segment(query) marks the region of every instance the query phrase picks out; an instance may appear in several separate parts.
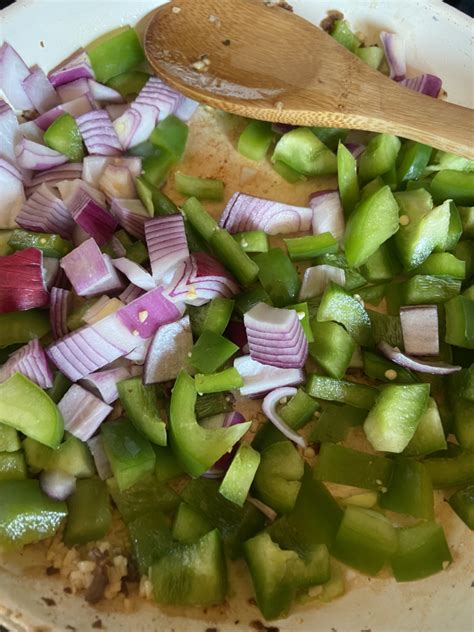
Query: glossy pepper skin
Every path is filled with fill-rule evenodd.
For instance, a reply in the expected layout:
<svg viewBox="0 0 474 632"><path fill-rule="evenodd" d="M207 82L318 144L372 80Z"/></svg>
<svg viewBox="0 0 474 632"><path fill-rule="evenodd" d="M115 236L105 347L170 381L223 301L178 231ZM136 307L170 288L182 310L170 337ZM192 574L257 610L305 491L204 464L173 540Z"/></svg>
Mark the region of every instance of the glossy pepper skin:
<svg viewBox="0 0 474 632"><path fill-rule="evenodd" d="M418 580L438 572L451 563L452 558L443 529L440 525L428 521L412 526L398 529L398 546L391 559L391 564L394 577L398 582Z"/></svg>
<svg viewBox="0 0 474 632"><path fill-rule="evenodd" d="M75 492L67 500L68 516L63 537L64 542L68 546L85 543L103 538L110 528L112 521L112 516L109 499L109 494L106 484L97 477L77 480Z"/></svg>
<svg viewBox="0 0 474 632"><path fill-rule="evenodd" d="M141 376L121 381L117 385L118 393L125 412L139 432L140 432L153 443L164 447L167 443L166 425L159 413L157 393L154 385L144 385Z"/></svg>

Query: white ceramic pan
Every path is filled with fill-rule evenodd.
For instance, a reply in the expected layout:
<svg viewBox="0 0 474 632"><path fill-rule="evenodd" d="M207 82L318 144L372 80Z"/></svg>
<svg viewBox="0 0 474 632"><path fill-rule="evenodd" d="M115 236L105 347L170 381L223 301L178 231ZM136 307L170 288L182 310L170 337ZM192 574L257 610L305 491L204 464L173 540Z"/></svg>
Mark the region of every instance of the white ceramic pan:
<svg viewBox="0 0 474 632"><path fill-rule="evenodd" d="M470 632L473 628L473 536L439 495L437 501L437 513L446 530L454 561L448 570L425 580L409 584L398 584L391 578L369 578L347 571L347 595L327 605L313 603L298 607L288 619L271 623L283 632L335 631L340 632L372 631L377 632ZM100 627L115 632L138 630L142 632L204 632L210 628L225 632L257 629L250 623L261 620L258 610L248 602L252 593L243 563L237 565L232 582L232 595L225 607L208 610L161 610L150 602L140 602L133 612L125 612L121 603L110 602L97 608L89 607L81 596L65 595L60 578L45 576L44 548L29 547L21 554L0 559L0 622L13 632L24 630L43 632L53 630L82 632ZM318 24L329 9L338 9L344 13L354 28L366 34L369 41L374 41L378 32L382 29L402 33L406 40L409 65L412 70L432 72L441 76L450 101L474 107L472 21L438 0L290 0L296 12ZM16 48L28 64L38 63L47 71L73 51L101 34L119 26L138 23L140 31L144 29L150 11L161 2L150 0L21 0L0 13L0 41L7 40ZM188 172L205 176L217 175L226 181L227 195L239 186L239 158L222 130L218 139L207 143L209 119L202 115L193 126L185 160ZM307 189L296 193L294 187L282 185L269 170L248 187L249 193L266 195L271 190L273 196L303 204ZM214 128L211 133L216 137L218 130ZM224 153L228 160L224 168Z"/></svg>

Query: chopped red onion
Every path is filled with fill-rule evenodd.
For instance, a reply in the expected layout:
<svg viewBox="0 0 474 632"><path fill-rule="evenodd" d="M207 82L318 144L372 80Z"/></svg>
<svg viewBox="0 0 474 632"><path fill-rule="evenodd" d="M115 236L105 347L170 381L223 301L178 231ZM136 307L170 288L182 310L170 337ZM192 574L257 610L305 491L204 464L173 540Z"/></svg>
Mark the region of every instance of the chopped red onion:
<svg viewBox="0 0 474 632"><path fill-rule="evenodd" d="M125 112L113 122L114 127L121 145L124 150L129 149L147 140L154 128L157 120L158 110L155 106L142 103L133 102Z"/></svg>
<svg viewBox="0 0 474 632"><path fill-rule="evenodd" d="M23 81L30 73L30 71L24 62L15 50L5 41L0 48L0 89L14 108L18 110L29 110L34 108L23 86Z"/></svg>
<svg viewBox="0 0 474 632"><path fill-rule="evenodd" d="M111 247L116 258L117 257L122 257L126 256L127 251L125 247L118 237L115 235L113 235L110 242Z"/></svg>
<svg viewBox="0 0 474 632"><path fill-rule="evenodd" d="M145 233L144 225L146 220L150 218L149 214L139 199L128 199L112 198L111 212L118 222L125 230L138 239L144 239Z"/></svg>
<svg viewBox="0 0 474 632"><path fill-rule="evenodd" d="M191 351L193 346L193 338L189 316L185 316L179 320L162 326L157 331L150 344L146 358L143 376L145 384L150 384L174 380L183 366L187 364L188 355Z"/></svg>
<svg viewBox="0 0 474 632"><path fill-rule="evenodd" d="M152 273L154 280L158 282L165 279L166 275L189 257L189 251L186 236L183 217L179 214L157 217L147 220L145 224L145 236L150 259Z"/></svg>
<svg viewBox="0 0 474 632"><path fill-rule="evenodd" d="M117 318L135 335L145 339L154 335L158 328L164 325L179 319L182 314L176 305L169 301L163 293L163 287L158 287L144 294L116 312Z"/></svg>
<svg viewBox="0 0 474 632"><path fill-rule="evenodd" d="M0 383L6 380L15 373L19 372L39 386L44 389L49 388L53 385L53 375L43 348L38 340L34 339L14 352L0 369Z"/></svg>
<svg viewBox="0 0 474 632"><path fill-rule="evenodd" d="M65 271L76 293L80 296L92 296L108 292L117 291L123 287L122 283L109 258L101 252L95 240L91 238L84 242L62 258L61 262L61 266Z"/></svg>
<svg viewBox="0 0 474 632"><path fill-rule="evenodd" d="M130 171L126 166L114 165L109 164L105 168L101 176L99 183L100 189L111 199L116 198L124 200L130 200L136 198L136 190L133 176Z"/></svg>
<svg viewBox="0 0 474 632"><path fill-rule="evenodd" d="M237 411L233 411L226 414L219 414L201 421L200 424L204 427L214 429L221 428L225 428L242 423L245 423L245 419L241 413ZM230 451L226 453L210 468L202 475L203 478L214 479L219 479L223 478L231 463L238 449L238 444L235 444Z"/></svg>
<svg viewBox="0 0 474 632"><path fill-rule="evenodd" d="M102 436L99 434L87 440L87 444L93 457L95 465L98 475L101 480L106 480L113 476L109 461L104 449Z"/></svg>
<svg viewBox="0 0 474 632"><path fill-rule="evenodd" d="M73 384L58 403L58 407L63 417L65 430L69 432L82 441L87 441L96 431L100 425L113 409L113 408L77 384Z"/></svg>
<svg viewBox="0 0 474 632"><path fill-rule="evenodd" d="M131 302L140 296L145 292L140 288L131 283L130 283L124 291L119 295L119 299L125 304L127 304Z"/></svg>
<svg viewBox="0 0 474 632"><path fill-rule="evenodd" d="M94 107L88 95L82 95L71 101L59 105L45 112L35 119L35 122L38 127L44 131L58 118L64 114L67 113L71 114L74 118L76 118L94 109Z"/></svg>
<svg viewBox="0 0 474 632"><path fill-rule="evenodd" d="M43 144L44 133L36 124L33 120L29 120L31 121L26 121L19 124L19 135L17 140L15 144L19 141L21 137L31 140L40 144Z"/></svg>
<svg viewBox="0 0 474 632"><path fill-rule="evenodd" d="M182 100L178 105L176 110L174 114L183 121L186 122L191 119L195 111L199 107L199 102L196 101L182 95ZM160 109L159 120L165 118Z"/></svg>
<svg viewBox="0 0 474 632"><path fill-rule="evenodd" d="M337 267L323 264L307 268L305 271L299 295L299 300L304 300L322 295L330 282L334 282L343 287L345 284L345 271Z"/></svg>
<svg viewBox="0 0 474 632"><path fill-rule="evenodd" d="M107 166L110 165L121 167L126 167L134 178L138 177L141 173L141 157L124 157L116 158L100 156L85 156L83 163L83 179L89 184L97 188L99 187L99 183L104 172ZM135 196L134 192L131 197ZM114 197L112 194L110 197ZM126 195L121 197L127 197Z"/></svg>
<svg viewBox="0 0 474 632"><path fill-rule="evenodd" d="M254 360L249 355L239 357L234 360L234 366L244 380L244 386L239 389L242 396L255 397L261 396L278 387L302 384L305 378L304 373L301 369L286 369L263 364Z"/></svg>
<svg viewBox="0 0 474 632"><path fill-rule="evenodd" d="M46 170L53 167L64 164L69 159L64 154L38 143L23 138L15 147L16 158L18 165L24 168L39 171Z"/></svg>
<svg viewBox="0 0 474 632"><path fill-rule="evenodd" d="M20 141L22 136L19 124L15 113L5 101L0 99L0 158L4 159L13 164L16 159L15 149L16 144Z"/></svg>
<svg viewBox="0 0 474 632"><path fill-rule="evenodd" d="M24 89L35 109L41 114L55 107L59 102L59 97L51 83L41 68L35 65L31 70L29 75L23 80L22 84Z"/></svg>
<svg viewBox="0 0 474 632"><path fill-rule="evenodd" d="M89 325L96 323L104 317L104 311L107 315L116 311L123 305L119 299L115 298L111 298L107 295L104 294L93 303L85 312L82 317L82 320Z"/></svg>
<svg viewBox="0 0 474 632"><path fill-rule="evenodd" d="M38 187L44 183L47 183L51 186L66 180L71 180L80 179L82 175L82 163L66 163L41 172L35 173L28 183L28 187L27 192L29 197Z"/></svg>
<svg viewBox="0 0 474 632"><path fill-rule="evenodd" d="M421 94L435 98L437 98L442 88L442 80L437 76L426 73L410 78L406 78L400 81L400 84L412 90Z"/></svg>
<svg viewBox="0 0 474 632"><path fill-rule="evenodd" d="M89 89L94 100L102 102L102 101L110 103L123 104L124 100L121 94L116 90L96 81L97 80L89 79L88 82Z"/></svg>
<svg viewBox="0 0 474 632"><path fill-rule="evenodd" d="M93 155L110 156L120 155L122 151L121 145L109 116L105 110L93 110L78 117L76 121L89 154Z"/></svg>
<svg viewBox="0 0 474 632"><path fill-rule="evenodd" d="M83 77L71 82L61 85L57 87L57 93L60 97L62 103L66 103L70 101L74 100L85 94L92 96L90 92L90 87L87 78Z"/></svg>
<svg viewBox="0 0 474 632"><path fill-rule="evenodd" d="M52 333L55 340L68 334L67 318L72 297L71 292L65 289L57 287L52 287L50 294L50 317Z"/></svg>
<svg viewBox="0 0 474 632"><path fill-rule="evenodd" d="M143 365L145 362L151 342L151 338L140 342L139 346L136 347L125 356L126 360L130 361L136 365Z"/></svg>
<svg viewBox="0 0 474 632"><path fill-rule="evenodd" d="M112 259L112 264L127 277L130 282L136 286L144 290L150 290L156 287L156 283L150 273L145 270L142 266L124 257L119 257L121 258Z"/></svg>
<svg viewBox="0 0 474 632"><path fill-rule="evenodd" d="M88 55L83 49L81 49L72 55L64 62L49 73L48 77L54 87L56 87L71 82L84 77L94 79L95 77Z"/></svg>
<svg viewBox="0 0 474 632"><path fill-rule="evenodd" d="M420 305L416 306L400 307L400 318L405 352L409 355L414 355L427 356L439 354L439 340L438 309L436 305Z"/></svg>
<svg viewBox="0 0 474 632"><path fill-rule="evenodd" d="M16 227L16 218L25 201L25 196L21 173L11 164L2 158L0 158L0 229L10 229Z"/></svg>
<svg viewBox="0 0 474 632"><path fill-rule="evenodd" d="M286 204L238 192L232 196L222 214L219 225L225 228L231 233L255 230L262 230L271 235L292 233L310 230L313 213L310 208Z"/></svg>
<svg viewBox="0 0 474 632"><path fill-rule="evenodd" d="M59 268L59 260L55 257L47 257L43 256L43 277L44 283L47 289L50 290L54 284L54 281L57 275Z"/></svg>
<svg viewBox="0 0 474 632"><path fill-rule="evenodd" d="M357 143L345 142L344 144L346 148L350 151L353 157L357 159L363 152L365 150L365 146L361 143Z"/></svg>
<svg viewBox="0 0 474 632"><path fill-rule="evenodd" d="M112 121L114 121L125 113L125 112L129 107L129 103L123 103L117 104L113 103L106 106L105 109L108 113Z"/></svg>
<svg viewBox="0 0 474 632"><path fill-rule="evenodd" d="M289 439L294 442L302 448L306 448L306 443L305 439L285 423L276 410L281 399L294 396L297 393L297 389L293 387L280 387L267 394L263 400L262 405L262 411L278 430Z"/></svg>
<svg viewBox="0 0 474 632"><path fill-rule="evenodd" d="M224 336L239 346L240 351L244 354L249 354L249 349L248 342L245 325L242 321L232 320L228 323Z"/></svg>
<svg viewBox="0 0 474 632"><path fill-rule="evenodd" d="M244 322L247 333L250 355L255 361L281 368L302 368L306 362L308 351L308 343L296 311L292 309L275 308L261 302L244 314Z"/></svg>
<svg viewBox="0 0 474 632"><path fill-rule="evenodd" d="M56 469L58 470L43 470L40 475L39 480L42 491L51 498L58 501L64 501L71 495L74 493L76 486L76 480L74 476L62 470Z"/></svg>
<svg viewBox="0 0 474 632"><path fill-rule="evenodd" d="M101 206L105 207L106 203L106 199L104 194L81 179L75 179L73 180L69 179L57 183L56 185L66 206L70 209L74 207L75 199L83 194L84 192Z"/></svg>
<svg viewBox="0 0 474 632"><path fill-rule="evenodd" d="M318 235L326 232L330 232L336 240L342 239L344 235L345 226L343 210L338 191L332 190L325 190L316 192L310 195L309 204L313 212L312 221L312 226L313 234Z"/></svg>
<svg viewBox="0 0 474 632"><path fill-rule="evenodd" d="M100 204L96 200L87 189L85 183L81 183L85 186L78 188L68 202L68 207L75 222L87 233L88 237L92 237L100 247L109 242L118 226L118 222L105 207Z"/></svg>
<svg viewBox="0 0 474 632"><path fill-rule="evenodd" d="M396 81L402 81L406 76L406 71L405 44L404 40L397 34L381 31L379 34L384 51L385 56L390 70L390 78Z"/></svg>
<svg viewBox="0 0 474 632"><path fill-rule="evenodd" d="M28 248L0 258L0 313L10 312L48 306L49 302L49 294L45 286L43 278L43 255L41 251L35 248Z"/></svg>
<svg viewBox="0 0 474 632"><path fill-rule="evenodd" d="M117 367L115 368L102 370L90 374L80 381L81 385L108 404L114 403L119 397L117 387L117 383L132 376L132 371L127 367Z"/></svg>
<svg viewBox="0 0 474 632"><path fill-rule="evenodd" d="M53 192L50 186L44 183L39 186L36 190L23 205L16 219L17 224L26 230L49 233L58 234L65 239L70 239L74 226L74 222L68 210L65 205Z"/></svg>
<svg viewBox="0 0 474 632"><path fill-rule="evenodd" d="M403 353L396 347L391 346L383 341L378 344L378 348L385 357L405 368L422 373L427 373L437 375L447 375L462 370L462 366L452 365L441 362L424 362L411 357Z"/></svg>
<svg viewBox="0 0 474 632"><path fill-rule="evenodd" d="M295 126L293 125L281 123L272 123L271 127L274 132L281 136L294 129L295 129Z"/></svg>

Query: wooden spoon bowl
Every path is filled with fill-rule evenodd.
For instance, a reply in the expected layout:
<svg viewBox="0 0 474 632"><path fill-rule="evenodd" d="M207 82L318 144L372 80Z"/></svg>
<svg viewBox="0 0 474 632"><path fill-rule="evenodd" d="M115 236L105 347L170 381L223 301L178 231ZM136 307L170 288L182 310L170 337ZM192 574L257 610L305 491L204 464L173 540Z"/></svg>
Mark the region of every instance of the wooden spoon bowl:
<svg viewBox="0 0 474 632"><path fill-rule="evenodd" d="M300 17L277 6L269 6L260 0L180 0L160 6L156 11L145 34L145 53L156 74L184 94L199 101L230 112L251 118L291 124L349 128L391 133L474 159L474 115L472 110L419 94L400 85L364 63L321 29Z"/></svg>

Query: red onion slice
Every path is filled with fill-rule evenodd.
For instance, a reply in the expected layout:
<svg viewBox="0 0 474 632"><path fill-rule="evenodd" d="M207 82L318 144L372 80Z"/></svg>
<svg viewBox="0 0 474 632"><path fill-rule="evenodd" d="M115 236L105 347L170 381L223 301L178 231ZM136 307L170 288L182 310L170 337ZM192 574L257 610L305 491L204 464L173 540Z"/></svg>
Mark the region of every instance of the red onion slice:
<svg viewBox="0 0 474 632"><path fill-rule="evenodd" d="M59 104L59 97L51 83L41 68L36 65L22 83L23 87L34 107L40 114L45 112L53 108Z"/></svg>
<svg viewBox="0 0 474 632"><path fill-rule="evenodd" d="M183 315L176 305L167 299L163 292L163 287L158 287L144 294L116 312L117 319L124 324L132 334L144 338L150 338L162 326L177 320Z"/></svg>
<svg viewBox="0 0 474 632"><path fill-rule="evenodd" d="M52 287L50 294L50 317L52 333L55 340L68 334L67 319L69 307L72 297L71 292L65 289L57 287Z"/></svg>
<svg viewBox="0 0 474 632"><path fill-rule="evenodd" d="M45 470L41 472L39 479L41 489L46 495L55 500L62 501L66 500L71 495L74 493L76 486L76 480L74 476L62 470Z"/></svg>
<svg viewBox="0 0 474 632"><path fill-rule="evenodd" d="M437 375L446 375L460 371L463 367L440 362L424 362L410 357L403 353L396 347L393 347L383 341L378 344L378 348L384 356L399 365L411 370L426 373Z"/></svg>
<svg viewBox="0 0 474 632"><path fill-rule="evenodd" d="M235 444L231 450L223 455L215 464L202 475L203 478L215 479L219 479L223 478L231 463L238 449L238 444ZM218 415L207 419L217 420L221 423L213 423L212 426L206 426L214 428L228 427L242 423L245 423L245 419L241 413L237 411L233 411L226 414ZM201 424L204 425L205 420L202 420Z"/></svg>
<svg viewBox="0 0 474 632"><path fill-rule="evenodd" d="M105 110L95 110L79 116L76 120L80 131L89 154L93 155L112 156L120 155L122 152L122 148L109 115Z"/></svg>
<svg viewBox="0 0 474 632"><path fill-rule="evenodd" d="M254 230L262 230L271 235L292 233L310 230L313 213L310 208L291 205L254 196L243 193L235 193L229 201L222 214L219 225L225 228L232 233Z"/></svg>
<svg viewBox="0 0 474 632"><path fill-rule="evenodd" d="M345 270L333 266L324 264L307 268L305 271L299 295L299 300L304 300L322 295L329 284L333 282L344 288L345 282Z"/></svg>
<svg viewBox="0 0 474 632"><path fill-rule="evenodd" d="M379 35L390 71L390 78L396 81L402 81L406 76L406 71L405 42L399 35L392 33L381 31Z"/></svg>
<svg viewBox="0 0 474 632"><path fill-rule="evenodd" d="M113 476L109 461L104 449L102 436L99 434L87 440L87 444L93 457L95 465L98 475L101 480L105 480Z"/></svg>
<svg viewBox="0 0 474 632"><path fill-rule="evenodd" d="M35 173L27 184L28 184L27 192L28 196L32 195L42 184L46 183L52 186L60 182L70 180L81 179L83 169L81 163L67 163L41 172Z"/></svg>
<svg viewBox="0 0 474 632"><path fill-rule="evenodd" d="M16 144L19 143L22 137L22 132L16 116L14 112L4 100L0 99L0 158L7 160L10 164L14 164L16 159L15 148Z"/></svg>
<svg viewBox="0 0 474 632"><path fill-rule="evenodd" d="M76 189L68 201L68 207L75 222L86 232L88 236L93 238L100 247L109 242L118 226L118 222L105 207L98 202L96 198L92 196L84 182L81 187Z"/></svg>
<svg viewBox="0 0 474 632"><path fill-rule="evenodd" d="M14 352L0 369L0 383L6 380L15 373L19 372L42 388L44 389L49 388L53 385L53 375L45 353L39 341L35 339Z"/></svg>
<svg viewBox="0 0 474 632"><path fill-rule="evenodd" d="M157 120L158 114L158 108L153 105L140 102L133 102L131 106L119 117L113 123L118 138L123 149L129 149L147 140L153 130Z"/></svg>
<svg viewBox="0 0 474 632"><path fill-rule="evenodd" d="M58 407L63 417L65 430L72 434L82 441L87 441L96 431L100 425L113 409L108 405L77 384L73 384L58 403Z"/></svg>
<svg viewBox="0 0 474 632"><path fill-rule="evenodd" d="M25 201L25 196L23 184L20 172L8 162L0 157L0 229L8 229L16 227L16 219Z"/></svg>
<svg viewBox="0 0 474 632"><path fill-rule="evenodd" d="M43 255L41 251L35 248L28 248L0 258L0 313L31 309L37 307L46 307L49 303L49 294L45 286L43 275Z"/></svg>
<svg viewBox="0 0 474 632"><path fill-rule="evenodd" d="M406 78L400 81L400 84L421 94L435 98L437 98L442 88L442 81L440 77L426 73L410 78Z"/></svg>
<svg viewBox="0 0 474 632"><path fill-rule="evenodd" d="M82 49L80 49L61 64L50 72L48 76L54 87L56 87L76 80L82 78L95 78L95 76L87 53Z"/></svg>
<svg viewBox="0 0 474 632"><path fill-rule="evenodd" d="M340 198L338 191L332 190L325 190L319 191L310 195L309 204L313 211L312 222L312 230L314 235L330 232L336 240L343 239L345 227L344 215Z"/></svg>
<svg viewBox="0 0 474 632"><path fill-rule="evenodd" d="M183 217L179 214L157 217L146 221L145 226L145 235L150 261L153 278L158 282L165 279L166 275L189 257L189 251L186 236Z"/></svg>
<svg viewBox="0 0 474 632"><path fill-rule="evenodd" d="M87 78L83 77L74 81L63 84L57 87L56 91L60 98L62 103L66 103L74 100L84 95L92 96Z"/></svg>
<svg viewBox="0 0 474 632"><path fill-rule="evenodd" d="M119 257L121 258L112 259L112 264L127 277L131 283L140 288L147 291L155 288L156 284L152 276L140 265L124 257Z"/></svg>
<svg viewBox="0 0 474 632"><path fill-rule="evenodd" d="M420 305L416 306L400 307L400 320L402 329L404 349L408 355L413 355L430 356L439 354L439 338L438 309L436 305Z"/></svg>
<svg viewBox="0 0 474 632"><path fill-rule="evenodd" d="M140 288L131 283L118 297L124 304L128 304L140 296L145 292Z"/></svg>
<svg viewBox="0 0 474 632"><path fill-rule="evenodd" d="M224 336L239 346L240 351L244 354L249 354L248 342L245 325L242 321L231 320L228 324L225 332Z"/></svg>
<svg viewBox="0 0 474 632"><path fill-rule="evenodd" d="M17 224L26 230L49 233L58 234L65 239L70 239L74 228L74 222L68 210L62 200L55 195L51 187L44 183L42 183L23 205L16 219Z"/></svg>
<svg viewBox="0 0 474 632"><path fill-rule="evenodd" d="M163 382L175 379L182 367L187 364L188 355L191 351L193 346L193 338L189 316L185 316L179 320L162 326L157 331L149 346L145 362L143 377L145 384L150 384Z"/></svg>
<svg viewBox="0 0 474 632"><path fill-rule="evenodd" d="M117 387L117 383L132 376L132 371L127 367L117 367L115 368L102 370L90 374L80 381L81 385L108 404L114 403L119 397Z"/></svg>
<svg viewBox="0 0 474 632"><path fill-rule="evenodd" d="M112 198L111 212L118 222L125 230L138 239L144 239L145 235L145 222L150 217L146 209L143 205L140 200L132 199L126 199Z"/></svg>
<svg viewBox="0 0 474 632"><path fill-rule="evenodd" d="M242 396L255 397L261 396L278 387L298 385L305 381L304 372L300 369L284 369L263 364L254 360L249 355L239 357L234 360L234 366L244 380L244 386L239 389Z"/></svg>
<svg viewBox="0 0 474 632"><path fill-rule="evenodd" d="M23 81L30 73L30 71L24 62L15 50L5 41L0 48L0 88L14 108L18 110L29 110L34 108L27 94L23 85Z"/></svg>
<svg viewBox="0 0 474 632"><path fill-rule="evenodd" d="M117 157L95 156L85 156L83 163L83 180L97 189L102 176L107 166L110 165L121 167L126 167L134 178L141 174L141 157ZM125 194L117 197L127 197ZM134 193L128 197L135 197ZM109 196L114 198L114 195Z"/></svg>
<svg viewBox="0 0 474 632"><path fill-rule="evenodd" d="M75 118L80 116L92 110L94 106L87 94L85 94L71 101L61 104L35 118L35 123L40 129L44 131L58 118L65 113L69 113Z"/></svg>
<svg viewBox="0 0 474 632"><path fill-rule="evenodd" d="M46 170L53 167L64 164L69 159L63 154L38 143L23 138L16 146L15 149L17 164L26 169L30 169L38 171Z"/></svg>
<svg viewBox="0 0 474 632"><path fill-rule="evenodd" d="M123 104L124 100L121 94L116 90L96 81L97 80L92 79L88 79L88 84L91 94L94 100L104 102L119 104Z"/></svg>
<svg viewBox="0 0 474 632"><path fill-rule="evenodd" d="M263 412L279 431L302 448L306 448L306 442L304 438L288 426L282 419L276 410L277 406L282 398L293 397L296 393L298 389L291 387L281 387L267 394L263 400L262 405Z"/></svg>

